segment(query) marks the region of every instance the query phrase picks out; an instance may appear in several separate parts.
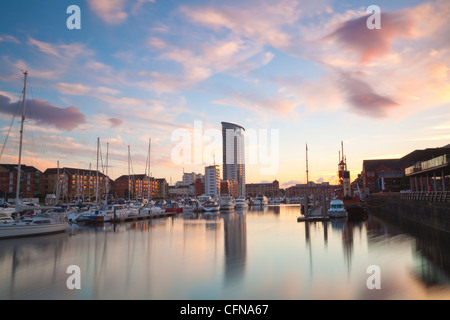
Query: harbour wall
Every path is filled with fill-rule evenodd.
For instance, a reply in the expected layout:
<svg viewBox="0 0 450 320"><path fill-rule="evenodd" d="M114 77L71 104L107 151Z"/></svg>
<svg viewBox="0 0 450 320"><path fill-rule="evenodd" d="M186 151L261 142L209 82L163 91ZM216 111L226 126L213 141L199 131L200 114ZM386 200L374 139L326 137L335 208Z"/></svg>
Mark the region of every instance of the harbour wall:
<svg viewBox="0 0 450 320"><path fill-rule="evenodd" d="M373 215L400 225L404 225L413 223L418 224L446 232L450 233L450 202L444 201L433 201L432 198L419 198L415 199L398 193L387 193L385 194L374 194L367 197L365 201L368 213Z"/></svg>

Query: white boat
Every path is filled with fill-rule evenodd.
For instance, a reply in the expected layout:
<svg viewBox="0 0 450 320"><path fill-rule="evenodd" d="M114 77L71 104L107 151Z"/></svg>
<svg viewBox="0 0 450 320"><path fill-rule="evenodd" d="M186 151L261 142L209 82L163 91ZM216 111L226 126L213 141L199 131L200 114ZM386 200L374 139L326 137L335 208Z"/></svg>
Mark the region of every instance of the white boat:
<svg viewBox="0 0 450 320"><path fill-rule="evenodd" d="M165 208L164 208L160 206L148 204L141 209L140 214L144 216L149 215L161 214L165 212Z"/></svg>
<svg viewBox="0 0 450 320"><path fill-rule="evenodd" d="M111 204L103 203L99 208L95 208L84 214L77 219L77 222L105 222L118 221L123 220L127 218L129 213L128 209L125 205L121 204Z"/></svg>
<svg viewBox="0 0 450 320"><path fill-rule="evenodd" d="M202 205L204 211L208 212L212 212L219 211L220 209L220 204L215 201L208 201Z"/></svg>
<svg viewBox="0 0 450 320"><path fill-rule="evenodd" d="M28 73L24 71L24 84L22 106L22 116L20 134L20 138L17 173L16 196L15 207L16 211L15 214L17 214L14 222L9 222L0 224L0 239L15 237L21 237L39 235L59 232L63 232L69 228L69 225L65 219L65 216L57 213L51 214L46 213L32 216L33 217L20 219L20 213L26 210L28 211L32 210L34 212L39 210L50 209L45 207L32 207L23 205L19 198L20 191L21 171L21 163L23 139L23 128L25 121L26 86Z"/></svg>
<svg viewBox="0 0 450 320"><path fill-rule="evenodd" d="M0 224L0 239L19 237L33 236L54 233L63 232L69 227L68 223L64 219L60 221L49 215L45 213L41 213L32 217L28 217L12 222Z"/></svg>
<svg viewBox="0 0 450 320"><path fill-rule="evenodd" d="M268 203L268 199L264 195L260 194L258 195L257 195L253 201L253 205L267 205Z"/></svg>
<svg viewBox="0 0 450 320"><path fill-rule="evenodd" d="M139 202L135 202L128 206L128 214L127 216L131 218L132 217L137 217L140 215L141 211L144 207L143 208L144 204Z"/></svg>
<svg viewBox="0 0 450 320"><path fill-rule="evenodd" d="M248 206L248 202L243 198L237 198L235 201L235 208L247 208Z"/></svg>
<svg viewBox="0 0 450 320"><path fill-rule="evenodd" d="M338 199L337 199L330 201L330 207L327 213L329 217L339 218L342 217L347 217L348 215L347 211L345 208L343 201Z"/></svg>
<svg viewBox="0 0 450 320"><path fill-rule="evenodd" d="M230 196L226 195L225 195L223 196L222 196L219 203L221 211L222 210L230 210L235 208L236 202L234 198Z"/></svg>
<svg viewBox="0 0 450 320"><path fill-rule="evenodd" d="M182 207L184 213L189 213L198 212L202 210L202 207L199 201L195 199L193 199L186 201L186 202Z"/></svg>

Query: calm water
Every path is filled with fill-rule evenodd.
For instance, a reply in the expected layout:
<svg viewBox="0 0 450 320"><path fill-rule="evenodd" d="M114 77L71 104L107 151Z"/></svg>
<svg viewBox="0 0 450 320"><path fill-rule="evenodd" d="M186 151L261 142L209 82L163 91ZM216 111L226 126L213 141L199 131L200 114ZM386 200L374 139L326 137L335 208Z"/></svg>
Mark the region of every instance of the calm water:
<svg viewBox="0 0 450 320"><path fill-rule="evenodd" d="M299 206L281 205L257 209L251 208L243 212L226 212L217 216L193 215L131 222L93 227L72 226L69 232L56 235L0 241L0 299L135 299L172 300L261 299L280 300L303 299L450 299L449 261L448 238L429 233L419 236L420 231L405 233L373 217L361 222L342 221L309 223L297 222ZM78 265L81 271L81 290L68 290L66 283L70 274L66 273L69 265ZM374 265L379 267L381 289L367 289L366 280L373 275L366 268Z"/></svg>

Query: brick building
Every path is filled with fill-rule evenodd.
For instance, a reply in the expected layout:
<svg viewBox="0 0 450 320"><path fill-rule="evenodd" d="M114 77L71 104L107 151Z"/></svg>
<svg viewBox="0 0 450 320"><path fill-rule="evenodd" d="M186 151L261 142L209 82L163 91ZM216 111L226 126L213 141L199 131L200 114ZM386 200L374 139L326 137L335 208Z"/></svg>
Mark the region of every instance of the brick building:
<svg viewBox="0 0 450 320"><path fill-rule="evenodd" d="M254 197L259 194L262 194L268 197L278 197L280 191L279 187L279 183L276 179L271 183L258 183L246 184L246 192L247 196Z"/></svg>
<svg viewBox="0 0 450 320"><path fill-rule="evenodd" d="M39 196L42 192L41 188L42 182L42 172L36 168L32 166L21 165L21 180L19 192L19 198L35 198ZM17 179L17 164L0 164L0 197L7 199L13 199L16 197Z"/></svg>

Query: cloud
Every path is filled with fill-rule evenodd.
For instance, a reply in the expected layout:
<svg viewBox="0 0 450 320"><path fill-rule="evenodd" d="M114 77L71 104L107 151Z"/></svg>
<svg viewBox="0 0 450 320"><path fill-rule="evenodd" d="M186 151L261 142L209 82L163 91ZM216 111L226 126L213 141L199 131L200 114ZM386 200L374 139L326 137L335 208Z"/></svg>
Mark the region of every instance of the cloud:
<svg viewBox="0 0 450 320"><path fill-rule="evenodd" d="M109 24L114 25L120 24L124 22L128 18L128 14L125 10L126 0L88 0L88 3L91 9L104 21Z"/></svg>
<svg viewBox="0 0 450 320"><path fill-rule="evenodd" d="M107 120L111 123L111 128L114 128L121 125L124 122L120 119L116 118L111 118Z"/></svg>
<svg viewBox="0 0 450 320"><path fill-rule="evenodd" d="M58 106L51 105L49 102L38 99L26 100L26 115L27 119L35 120L37 124L45 126L48 125L54 126L59 129L67 131L71 131L80 125L86 123L86 118L79 108L72 106L66 108L62 108ZM16 112L17 102L12 102L8 97L0 95L0 112L6 114L15 114Z"/></svg>
<svg viewBox="0 0 450 320"><path fill-rule="evenodd" d="M18 44L20 44L20 42L16 37L9 35L0 35L0 42L12 42Z"/></svg>
<svg viewBox="0 0 450 320"><path fill-rule="evenodd" d="M406 12L388 13L382 12L380 16L381 24L381 29L371 29L367 28L367 21L370 15L346 21L340 24L335 31L324 37L321 41L335 41L340 48L346 51L351 50L360 56L360 62L364 63L368 62L377 57L381 57L390 53L393 41L400 37L411 37L413 24L411 18Z"/></svg>
<svg viewBox="0 0 450 320"><path fill-rule="evenodd" d="M386 116L390 110L390 109L399 105L398 103L389 97L380 95L374 92L370 85L365 82L350 75L342 71L338 84L345 94L346 99L353 111L361 115L377 118L382 118Z"/></svg>
<svg viewBox="0 0 450 320"><path fill-rule="evenodd" d="M111 25L117 25L121 24L127 20L130 14L135 15L139 13L142 9L143 5L147 3L155 3L157 0L139 0L135 1L125 0L87 0L90 7L102 20Z"/></svg>
<svg viewBox="0 0 450 320"><path fill-rule="evenodd" d="M283 0L276 3L272 1L247 1L232 7L230 6L215 7L211 6L199 7L188 7L184 6L180 9L190 21L207 27L217 31L222 28L230 30L240 37L248 38L257 43L265 45L270 45L276 48L285 48L290 46L292 39L291 34L282 28L293 25L299 18L302 11L301 5L298 1L288 0Z"/></svg>

